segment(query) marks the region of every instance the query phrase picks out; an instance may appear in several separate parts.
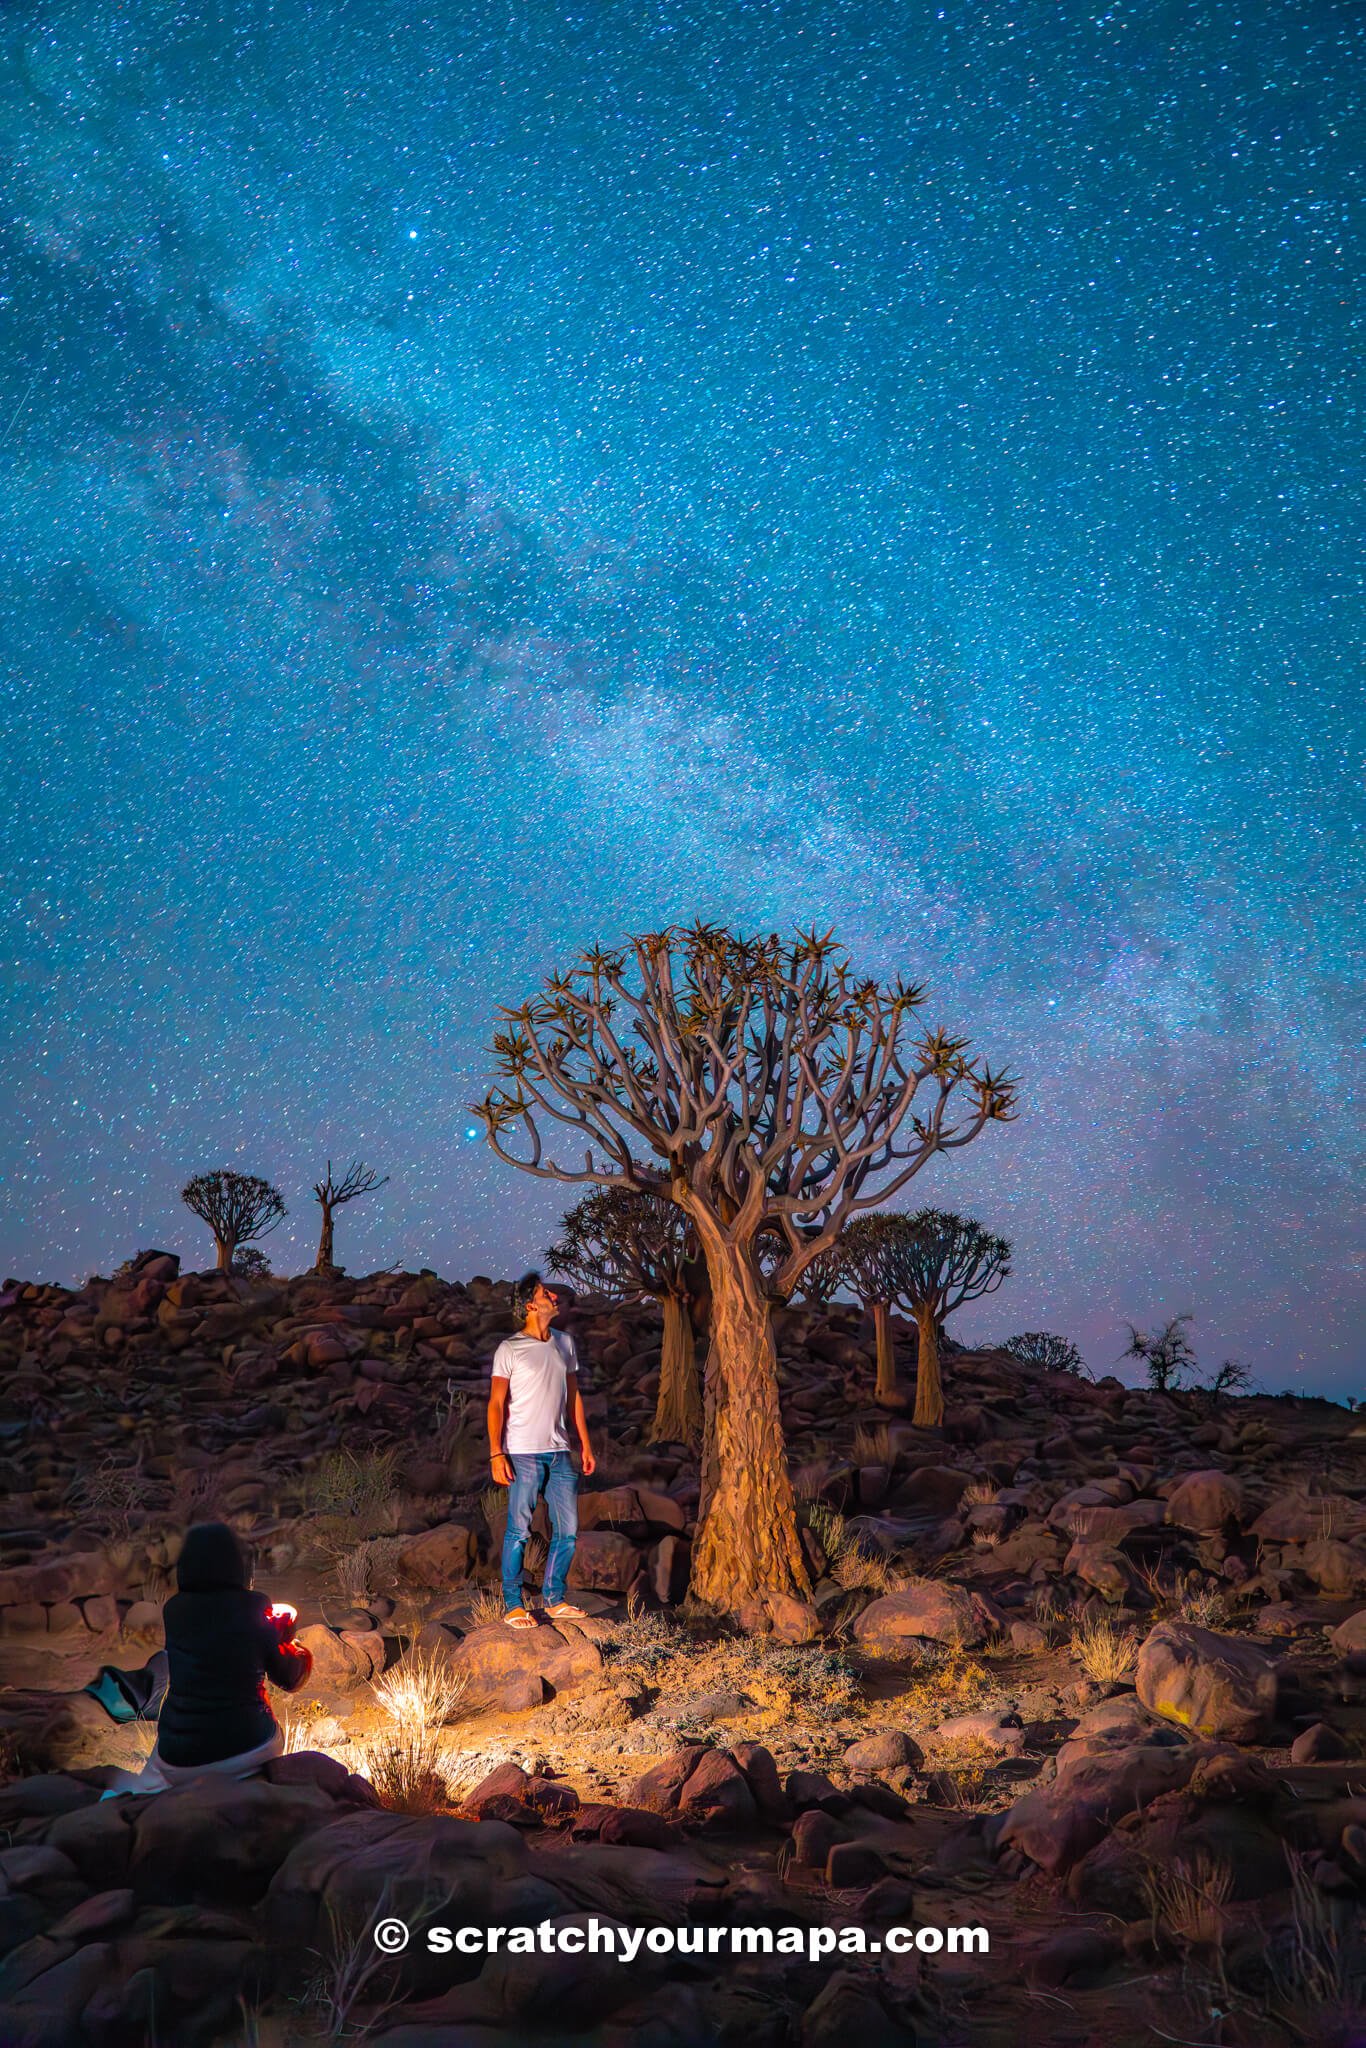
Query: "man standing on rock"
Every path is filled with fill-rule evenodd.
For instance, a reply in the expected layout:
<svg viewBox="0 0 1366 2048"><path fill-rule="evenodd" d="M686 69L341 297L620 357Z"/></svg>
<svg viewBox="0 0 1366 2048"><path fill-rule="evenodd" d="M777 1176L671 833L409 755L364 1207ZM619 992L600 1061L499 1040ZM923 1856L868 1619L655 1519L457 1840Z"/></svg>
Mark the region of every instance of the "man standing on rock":
<svg viewBox="0 0 1366 2048"><path fill-rule="evenodd" d="M543 1583L544 1610L551 1620L583 1620L584 1612L565 1599L566 1578L574 1554L577 1529L577 1479L570 1451L576 1437L584 1476L593 1474L595 1463L578 1377L578 1359L573 1336L550 1327L572 1296L531 1273L517 1288L525 1316L522 1331L500 1343L493 1358L488 1423L493 1480L511 1488L502 1554L502 1584L506 1624L519 1630L537 1626L524 1601L522 1578L524 1553L537 1500L544 1494L552 1532Z"/></svg>

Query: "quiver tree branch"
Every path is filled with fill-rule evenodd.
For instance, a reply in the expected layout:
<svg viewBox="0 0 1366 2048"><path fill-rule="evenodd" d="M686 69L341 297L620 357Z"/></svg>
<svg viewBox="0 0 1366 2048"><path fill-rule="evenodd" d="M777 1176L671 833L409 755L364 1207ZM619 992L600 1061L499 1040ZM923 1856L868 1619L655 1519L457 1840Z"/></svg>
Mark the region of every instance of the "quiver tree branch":
<svg viewBox="0 0 1366 2048"><path fill-rule="evenodd" d="M222 1170L194 1177L181 1191L181 1199L212 1231L216 1241L218 1271L229 1272L238 1247L270 1233L288 1213L280 1193L263 1178Z"/></svg>
<svg viewBox="0 0 1366 2048"><path fill-rule="evenodd" d="M953 1150L1015 1114L1015 1081L967 1057L965 1040L922 1026L923 989L857 977L830 933L748 938L702 923L639 935L619 950L592 949L527 1003L503 1009L492 1047L499 1081L475 1109L499 1158L537 1177L671 1199L692 1224L708 1269L713 1345L708 1367L716 1435L702 1462L715 1479L706 1495L693 1556L693 1590L702 1600L737 1611L756 1600L808 1599L810 1589L784 1456L770 1306L787 1298L855 1216L891 1198L939 1151ZM760 1227L781 1245L771 1271L760 1271Z"/></svg>
<svg viewBox="0 0 1366 2048"><path fill-rule="evenodd" d="M322 1210L319 1247L315 1264L315 1272L337 1272L334 1260L334 1210L387 1184L389 1176L380 1176L359 1161L352 1161L339 1180L335 1176L329 1159L324 1178L314 1185L314 1196Z"/></svg>

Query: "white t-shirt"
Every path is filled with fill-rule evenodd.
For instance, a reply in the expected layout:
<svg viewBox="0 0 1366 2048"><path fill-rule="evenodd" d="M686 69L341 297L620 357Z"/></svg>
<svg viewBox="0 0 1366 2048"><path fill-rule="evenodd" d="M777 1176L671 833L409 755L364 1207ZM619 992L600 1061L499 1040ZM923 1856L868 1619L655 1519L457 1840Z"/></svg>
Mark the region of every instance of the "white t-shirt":
<svg viewBox="0 0 1366 2048"><path fill-rule="evenodd" d="M566 1375L577 1372L578 1364L574 1340L567 1332L552 1330L544 1341L523 1332L501 1341L493 1357L492 1377L507 1379L509 1390L503 1449L509 1454L568 1451L574 1446L568 1428Z"/></svg>

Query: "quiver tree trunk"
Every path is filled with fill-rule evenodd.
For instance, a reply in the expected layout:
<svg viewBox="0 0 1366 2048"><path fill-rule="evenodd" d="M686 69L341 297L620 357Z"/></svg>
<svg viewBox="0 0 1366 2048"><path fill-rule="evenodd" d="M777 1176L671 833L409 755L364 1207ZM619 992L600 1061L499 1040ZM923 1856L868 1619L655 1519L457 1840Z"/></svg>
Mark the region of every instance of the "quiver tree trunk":
<svg viewBox="0 0 1366 2048"><path fill-rule="evenodd" d="M944 1408L939 1358L938 1323L933 1304L926 1303L917 1306L918 1351L915 1407L913 1417L915 1425L925 1427L939 1427L943 1422Z"/></svg>
<svg viewBox="0 0 1366 2048"><path fill-rule="evenodd" d="M318 1253L315 1263L315 1271L325 1271L333 1268L334 1224L333 1211L331 1205L323 1204L322 1209L322 1218Z"/></svg>
<svg viewBox="0 0 1366 2048"><path fill-rule="evenodd" d="M670 1294L663 1298L663 1331L659 1385L655 1413L648 1441L695 1444L702 1424L702 1400L698 1381L692 1324L686 1298Z"/></svg>
<svg viewBox="0 0 1366 2048"><path fill-rule="evenodd" d="M875 1399L880 1403L891 1406L899 1404L900 1400L895 1353L889 1304L883 1300L873 1304L876 1365Z"/></svg>
<svg viewBox="0 0 1366 2048"><path fill-rule="evenodd" d="M229 1238L217 1237L216 1242L217 1253L216 1268L219 1272L230 1272L236 1250L236 1243Z"/></svg>
<svg viewBox="0 0 1366 2048"><path fill-rule="evenodd" d="M718 1237L706 1246L712 1283L712 1356L707 1377L712 1384L703 1465L703 1504L692 1557L691 1591L703 1603L734 1612L746 1603L774 1595L809 1603L811 1588L797 1523L796 1502L787 1468L778 1393L777 1360L769 1309L752 1252Z"/></svg>
<svg viewBox="0 0 1366 2048"><path fill-rule="evenodd" d="M705 1362L702 1377L703 1405L702 1440L699 1468L699 1486L698 1523L703 1520L716 1483L717 1465L717 1434L716 1417L719 1398L719 1374L714 1336L709 1335Z"/></svg>

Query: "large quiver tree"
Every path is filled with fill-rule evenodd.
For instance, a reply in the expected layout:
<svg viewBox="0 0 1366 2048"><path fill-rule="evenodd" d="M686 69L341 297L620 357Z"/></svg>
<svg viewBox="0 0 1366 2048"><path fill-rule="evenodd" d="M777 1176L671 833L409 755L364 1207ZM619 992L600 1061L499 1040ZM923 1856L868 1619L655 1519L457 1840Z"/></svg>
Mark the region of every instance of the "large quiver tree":
<svg viewBox="0 0 1366 2048"><path fill-rule="evenodd" d="M662 1303L663 1323L659 1387L649 1441L695 1443L701 1429L702 1407L690 1310L691 1280L698 1256L696 1237L684 1212L667 1196L604 1186L586 1196L562 1218L560 1237L546 1254L548 1268L584 1290L622 1297L646 1297Z"/></svg>
<svg viewBox="0 0 1366 2048"><path fill-rule="evenodd" d="M493 1047L503 1081L477 1107L494 1150L507 1162L540 1177L668 1195L692 1222L707 1264L712 1314L715 1480L702 1512L693 1551L692 1584L698 1599L728 1611L810 1597L784 1449L770 1302L789 1298L808 1266L834 1243L853 1214L895 1194L936 1152L968 1144L988 1122L1013 1115L1014 1083L964 1057L966 1041L918 1026L923 990L857 977L831 936L747 938L703 924L642 935L617 952L594 949L526 1004L505 1009ZM786 1250L766 1280L756 1244L763 1226L775 1225ZM549 1148L546 1134L557 1126L573 1140L579 1164Z"/></svg>

